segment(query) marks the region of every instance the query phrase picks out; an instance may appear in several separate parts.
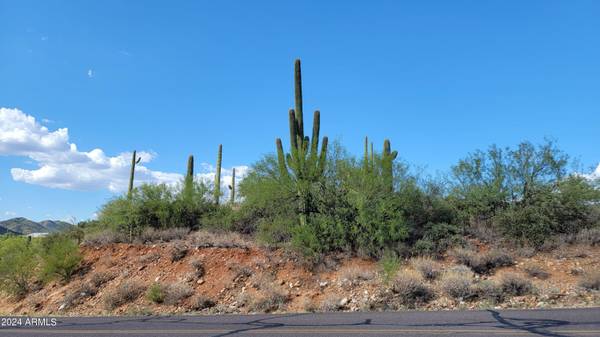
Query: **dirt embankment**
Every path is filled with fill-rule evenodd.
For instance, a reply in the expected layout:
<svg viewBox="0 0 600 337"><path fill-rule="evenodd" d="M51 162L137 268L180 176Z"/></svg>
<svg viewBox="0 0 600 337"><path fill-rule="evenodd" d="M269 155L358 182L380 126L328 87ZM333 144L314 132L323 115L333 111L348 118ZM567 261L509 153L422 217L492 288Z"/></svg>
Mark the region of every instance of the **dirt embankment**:
<svg viewBox="0 0 600 337"><path fill-rule="evenodd" d="M309 268L281 251L242 245L209 247L190 244L186 240L150 245L113 244L97 247L82 247L84 259L80 272L67 284L54 282L41 286L24 299L18 300L4 296L0 300L0 314L41 315L93 315L126 314L292 312L331 310L357 311L414 308L425 310L473 309L489 307L518 308L600 306L600 295L598 291L581 287L580 282L585 273L600 269L600 247L568 247L561 251L516 258L513 266L499 268L487 275L469 274L469 283L476 285L485 280L498 281L509 272L521 275L532 283L534 289L518 296L509 296L497 302L475 297L460 297L448 295L440 278L419 281L433 292L431 298L413 303L402 300L391 282L385 282L379 265L371 259L328 257L320 266ZM442 276L446 270L457 270L455 258L446 258L438 263ZM403 260L399 274L409 272L415 267ZM531 269L544 272L532 277ZM478 247L482 252L487 247Z"/></svg>

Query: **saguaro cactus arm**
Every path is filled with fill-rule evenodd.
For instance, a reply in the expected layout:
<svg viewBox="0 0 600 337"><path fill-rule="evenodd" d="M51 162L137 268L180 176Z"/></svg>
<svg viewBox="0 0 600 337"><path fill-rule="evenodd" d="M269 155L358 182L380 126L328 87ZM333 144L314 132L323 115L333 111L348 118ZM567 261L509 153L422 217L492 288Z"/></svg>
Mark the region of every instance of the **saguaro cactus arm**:
<svg viewBox="0 0 600 337"><path fill-rule="evenodd" d="M235 194L236 188L235 184L236 176L236 171L234 167L232 170L232 176L231 185L229 186L230 190L230 203L233 205L235 202Z"/></svg>
<svg viewBox="0 0 600 337"><path fill-rule="evenodd" d="M129 185L128 188L128 198L131 198L133 190L134 183L135 169L136 164L137 164L141 161L141 157L136 159L136 150L134 150L132 155L132 159L130 171Z"/></svg>

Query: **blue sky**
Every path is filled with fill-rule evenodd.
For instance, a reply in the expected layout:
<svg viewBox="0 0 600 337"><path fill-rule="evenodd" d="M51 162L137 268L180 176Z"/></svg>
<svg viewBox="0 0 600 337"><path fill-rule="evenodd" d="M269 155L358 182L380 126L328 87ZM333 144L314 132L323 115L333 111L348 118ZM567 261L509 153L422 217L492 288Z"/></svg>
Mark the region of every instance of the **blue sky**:
<svg viewBox="0 0 600 337"><path fill-rule="evenodd" d="M547 136L556 138L564 150L578 159L586 170L600 163L599 129L600 121L600 2L596 1L288 1L0 1L0 107L5 109L0 125L6 136L0 135L0 219L21 216L36 219L89 218L101 204L118 192L127 168L121 163L131 150L147 151L142 179L170 181L185 170L187 154L193 153L198 162L214 163L218 144L223 143L223 167L250 165L262 155L274 151L274 138L287 135L287 111L293 104L293 59L302 58L305 111L321 109L322 133L341 140L351 152L360 153L363 136L369 135L379 146L387 136L404 159L433 173L443 172L468 152L491 144L512 145L524 139L539 143ZM22 132L8 140L6 134L14 128L23 128ZM100 177L91 176L96 164L104 167ZM78 174L71 187L64 184L70 174ZM28 131L33 136L15 142Z"/></svg>

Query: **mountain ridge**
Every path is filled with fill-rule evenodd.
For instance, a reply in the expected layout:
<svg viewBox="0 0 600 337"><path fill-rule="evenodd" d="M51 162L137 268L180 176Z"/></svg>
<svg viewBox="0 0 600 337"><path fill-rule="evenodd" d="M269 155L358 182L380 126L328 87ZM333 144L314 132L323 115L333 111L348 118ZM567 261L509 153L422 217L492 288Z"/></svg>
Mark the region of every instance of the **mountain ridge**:
<svg viewBox="0 0 600 337"><path fill-rule="evenodd" d="M38 222L33 221L23 217L17 217L1 221L0 222L0 235L5 234L20 234L25 235L35 233L52 233L61 231L66 229L73 225L66 222L58 220L45 220Z"/></svg>

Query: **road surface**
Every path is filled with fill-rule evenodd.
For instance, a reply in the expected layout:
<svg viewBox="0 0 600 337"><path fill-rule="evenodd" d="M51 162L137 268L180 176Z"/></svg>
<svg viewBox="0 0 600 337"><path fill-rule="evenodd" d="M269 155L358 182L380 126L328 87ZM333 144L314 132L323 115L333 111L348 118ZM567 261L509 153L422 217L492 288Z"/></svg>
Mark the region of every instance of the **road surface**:
<svg viewBox="0 0 600 337"><path fill-rule="evenodd" d="M86 336L134 337L167 336L171 337L194 336L266 336L270 337L283 336L289 337L324 336L330 337L377 336L467 336L473 337L504 336L600 336L600 307L580 309L515 310L453 311L435 312L421 312L413 311L401 312L339 313L262 315L179 316L115 317L56 317L55 326L40 326L0 327L0 337Z"/></svg>

